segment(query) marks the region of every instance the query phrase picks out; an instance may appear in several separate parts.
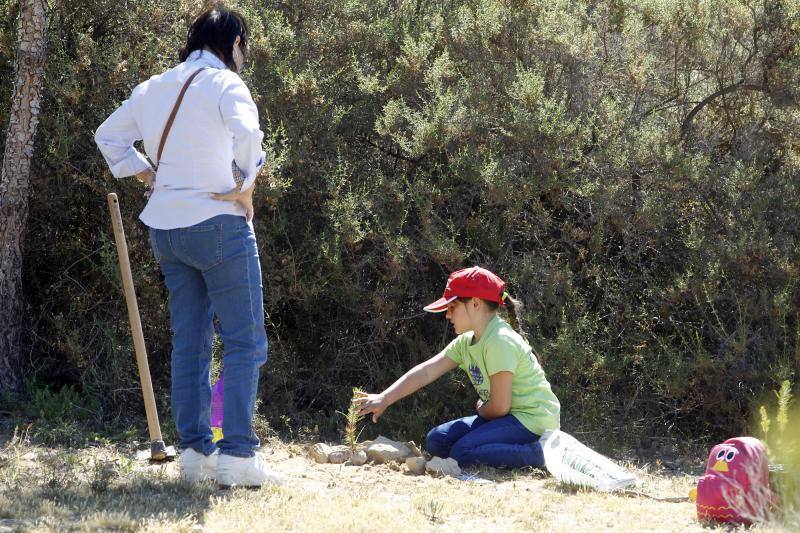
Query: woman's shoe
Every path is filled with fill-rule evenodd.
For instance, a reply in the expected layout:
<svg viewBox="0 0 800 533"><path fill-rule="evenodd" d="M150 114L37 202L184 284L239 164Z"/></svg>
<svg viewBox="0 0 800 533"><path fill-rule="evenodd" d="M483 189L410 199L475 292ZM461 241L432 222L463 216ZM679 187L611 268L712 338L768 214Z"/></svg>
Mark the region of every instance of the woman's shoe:
<svg viewBox="0 0 800 533"><path fill-rule="evenodd" d="M207 456L198 452L191 448L186 448L180 454L179 459L180 473L181 479L187 482L194 483L206 480L216 480L219 455L218 450Z"/></svg>
<svg viewBox="0 0 800 533"><path fill-rule="evenodd" d="M223 454L219 458L217 478L218 483L224 487L236 486L253 487L259 487L265 484L284 485L287 481L287 476L270 470L262 457L257 454L252 457L239 457Z"/></svg>

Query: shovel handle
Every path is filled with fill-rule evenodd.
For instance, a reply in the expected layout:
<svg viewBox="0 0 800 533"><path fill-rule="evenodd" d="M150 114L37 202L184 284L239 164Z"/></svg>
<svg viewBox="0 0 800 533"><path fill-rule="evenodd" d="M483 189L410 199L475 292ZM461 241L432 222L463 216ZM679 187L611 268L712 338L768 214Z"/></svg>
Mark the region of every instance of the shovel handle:
<svg viewBox="0 0 800 533"><path fill-rule="evenodd" d="M125 235L119 205L118 196L114 193L109 193L107 197L118 255L121 275L127 307L144 400L150 438L151 442L162 441L162 437L155 402L146 349L142 329L136 294L134 287Z"/></svg>

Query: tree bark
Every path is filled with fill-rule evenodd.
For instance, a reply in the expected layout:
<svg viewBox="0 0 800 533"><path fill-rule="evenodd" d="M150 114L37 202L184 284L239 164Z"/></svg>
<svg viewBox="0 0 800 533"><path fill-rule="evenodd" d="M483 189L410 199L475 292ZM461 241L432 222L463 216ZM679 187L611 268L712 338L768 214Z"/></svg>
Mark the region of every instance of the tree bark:
<svg viewBox="0 0 800 533"><path fill-rule="evenodd" d="M21 343L24 326L24 303L22 291L22 246L28 215L30 163L32 158L40 104L40 97L46 60L46 0L20 0L17 30L18 44L15 62L15 79L0 182L0 393L18 389L22 382L20 366Z"/></svg>

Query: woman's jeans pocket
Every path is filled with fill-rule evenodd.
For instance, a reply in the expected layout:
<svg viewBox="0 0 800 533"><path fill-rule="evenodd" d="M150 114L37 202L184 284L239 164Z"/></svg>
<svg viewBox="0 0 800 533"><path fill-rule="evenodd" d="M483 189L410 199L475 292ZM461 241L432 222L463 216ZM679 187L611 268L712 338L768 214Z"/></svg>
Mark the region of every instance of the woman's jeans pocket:
<svg viewBox="0 0 800 533"><path fill-rule="evenodd" d="M222 224L215 224L213 225L193 226L181 232L182 248L186 255L186 259L196 268L202 271L208 270L221 263L223 259L223 228Z"/></svg>

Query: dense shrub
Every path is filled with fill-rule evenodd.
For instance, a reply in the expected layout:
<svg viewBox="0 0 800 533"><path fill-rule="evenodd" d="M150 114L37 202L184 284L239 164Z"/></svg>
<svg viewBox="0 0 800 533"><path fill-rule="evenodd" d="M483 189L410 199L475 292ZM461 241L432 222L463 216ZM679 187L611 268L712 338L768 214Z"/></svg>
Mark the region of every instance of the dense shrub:
<svg viewBox="0 0 800 533"><path fill-rule="evenodd" d="M794 2L694 1L438 0L399 2L372 0L237 1L254 30L248 80L260 110L274 172L258 189L257 226L272 346L261 406L275 428L315 427L327 434L344 425L334 412L345 408L353 385L376 391L444 346L451 335L442 317L424 317L420 307L440 292L448 271L477 263L499 272L527 307L525 324L564 408L564 427L600 430L613 427L632 435L673 432L719 438L742 430L752 400L784 379L796 379L800 358L800 300L798 92L800 15ZM199 2L78 0L54 2L50 25L50 57L35 164L24 277L30 315L29 369L41 382L78 386L93 398L99 420L123 419L142 410L105 201L108 190L120 192L151 363L164 413L170 350L165 291L137 215L144 203L136 183L113 181L92 141L93 130L141 80L170 65ZM431 423L469 411L474 399L464 379L454 375L387 412L384 425L417 439ZM1 21L3 70L11 72L13 10L6 10ZM10 95L0 88L0 117L6 116Z"/></svg>

